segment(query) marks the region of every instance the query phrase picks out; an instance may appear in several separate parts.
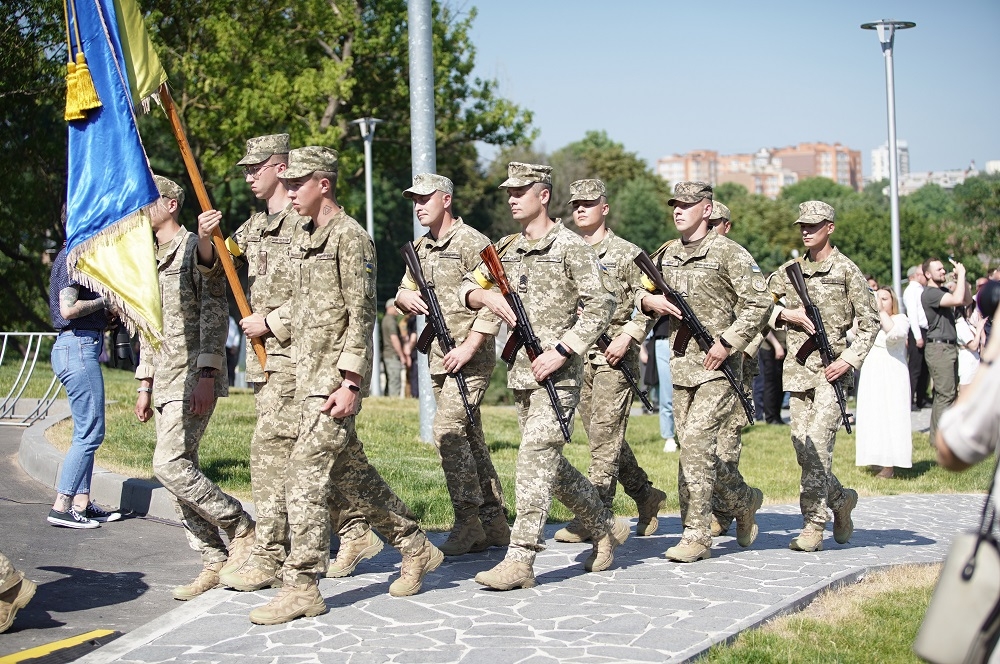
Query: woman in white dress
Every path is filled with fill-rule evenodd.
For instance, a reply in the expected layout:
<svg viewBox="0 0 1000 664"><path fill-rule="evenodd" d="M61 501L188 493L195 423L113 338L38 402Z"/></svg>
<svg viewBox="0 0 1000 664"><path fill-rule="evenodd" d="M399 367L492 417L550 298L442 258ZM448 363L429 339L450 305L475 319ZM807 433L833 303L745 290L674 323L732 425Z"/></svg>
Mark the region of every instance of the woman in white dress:
<svg viewBox="0 0 1000 664"><path fill-rule="evenodd" d="M878 477L885 479L893 477L895 467L912 468L912 448L909 377L906 352L908 322L905 315L900 314L896 297L890 288L881 288L876 293L881 327L874 344L861 369L857 395L856 420L856 466L881 466Z"/></svg>

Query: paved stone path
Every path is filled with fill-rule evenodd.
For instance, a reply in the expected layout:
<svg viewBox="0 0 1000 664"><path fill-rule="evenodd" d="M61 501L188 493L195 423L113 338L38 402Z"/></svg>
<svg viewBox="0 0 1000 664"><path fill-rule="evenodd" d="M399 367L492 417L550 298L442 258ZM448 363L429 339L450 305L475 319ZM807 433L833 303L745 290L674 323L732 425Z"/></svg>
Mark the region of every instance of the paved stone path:
<svg viewBox="0 0 1000 664"><path fill-rule="evenodd" d="M621 548L611 571L587 574L581 567L590 545L555 544L550 538L557 525L547 529L552 546L539 556L535 567L539 584L535 589L500 592L486 590L471 580L479 572L501 560L503 549L447 560L441 569L426 578L423 592L411 598L390 598L387 585L398 572L399 555L388 547L376 558L361 565L353 578L324 580L320 587L330 609L326 615L271 627L253 626L246 614L275 594L275 589L248 594L216 589L91 654L81 662L210 662L224 664L376 663L486 662L490 664L558 662L683 662L751 627L803 606L826 587L856 581L867 572L891 564L941 562L953 535L976 524L982 496L955 494L862 498L855 513L855 533L850 545L836 545L828 529L824 551L812 554L791 552L786 544L802 525L797 506L766 505L758 517L761 532L752 549L741 549L732 537L717 538L711 560L685 565L668 562L661 553L677 542L680 524L677 516L660 517L660 532L669 534L631 539Z"/></svg>

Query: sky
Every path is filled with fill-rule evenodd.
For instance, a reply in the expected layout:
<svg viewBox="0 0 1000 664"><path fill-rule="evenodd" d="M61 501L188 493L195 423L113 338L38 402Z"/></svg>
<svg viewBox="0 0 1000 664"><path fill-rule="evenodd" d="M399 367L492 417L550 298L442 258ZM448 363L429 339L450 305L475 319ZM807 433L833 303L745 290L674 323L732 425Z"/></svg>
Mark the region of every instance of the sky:
<svg viewBox="0 0 1000 664"><path fill-rule="evenodd" d="M707 148L726 154L811 142L839 142L861 152L866 176L871 170L870 151L888 140L885 64L876 32L859 29L861 24L887 18L915 22L917 27L896 33L894 49L897 138L909 142L911 172L966 168L972 159L982 171L986 161L1000 159L997 113L1000 104L1000 0L907 1L857 0L741 1L607 0L458 0L451 5L461 11L478 9L470 37L477 50L474 76L497 80L499 94L534 113L533 125L541 132L535 146L549 153L579 139L589 130L602 130L653 166L660 156Z"/></svg>

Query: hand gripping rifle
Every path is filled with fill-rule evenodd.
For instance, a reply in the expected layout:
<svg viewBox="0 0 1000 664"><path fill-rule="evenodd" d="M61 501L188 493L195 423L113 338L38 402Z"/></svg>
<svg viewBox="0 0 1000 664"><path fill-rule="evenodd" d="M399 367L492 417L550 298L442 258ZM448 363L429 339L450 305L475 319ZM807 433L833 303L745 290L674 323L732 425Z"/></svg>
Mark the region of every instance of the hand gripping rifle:
<svg viewBox="0 0 1000 664"><path fill-rule="evenodd" d="M652 405L648 398L647 391L640 390L635 377L626 363L624 357L617 365L612 368L619 370L631 388L640 399L646 409L650 411L654 410ZM612 341L609 335L605 331L597 340L597 345L602 352L605 352Z"/></svg>
<svg viewBox="0 0 1000 664"><path fill-rule="evenodd" d="M675 355L683 356L690 341L693 337L701 350L707 353L716 341L701 323L683 296L667 284L650 257L644 250L633 260L639 268L662 293L670 299L681 312L681 325L675 338L672 350ZM718 370L722 372L736 393L744 409L750 425L755 424L755 412L752 396L744 391L728 363L724 361Z"/></svg>
<svg viewBox="0 0 1000 664"><path fill-rule="evenodd" d="M516 315L516 325L511 332L511 336L501 354L501 358L511 367L518 351L522 345L531 361L543 353L540 342L534 332L521 298L510 286L499 256L494 246L490 244L480 252L480 256L506 300ZM560 406L553 379L549 377L540 383L545 387L565 441L569 443L571 437L567 419Z"/></svg>
<svg viewBox="0 0 1000 664"><path fill-rule="evenodd" d="M455 341L447 329L442 311L433 286L427 283L412 243L408 242L401 247L400 252L415 282L428 309L425 327L417 341L416 347L421 353L428 355L432 341L436 338L445 355L455 349ZM468 398L468 388L464 374L460 370L452 374L458 385L464 409L470 423L476 422Z"/></svg>
<svg viewBox="0 0 1000 664"><path fill-rule="evenodd" d="M804 366L809 355L818 349L823 366L827 367L837 359L834 354L818 308L809 297L800 263L796 261L787 266L785 270L793 288L802 302L805 311L815 328L815 333L809 337L796 354L795 358L797 363ZM848 433L852 431L846 407L846 399L840 379L831 383L835 392L845 428Z"/></svg>

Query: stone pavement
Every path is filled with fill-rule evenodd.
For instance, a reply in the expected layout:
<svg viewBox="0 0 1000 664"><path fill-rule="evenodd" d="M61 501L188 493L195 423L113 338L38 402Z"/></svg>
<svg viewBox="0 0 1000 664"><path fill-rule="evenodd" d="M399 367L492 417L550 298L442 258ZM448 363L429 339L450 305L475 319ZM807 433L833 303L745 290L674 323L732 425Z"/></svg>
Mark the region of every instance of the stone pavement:
<svg viewBox="0 0 1000 664"><path fill-rule="evenodd" d="M893 564L941 562L953 535L976 525L983 498L976 495L904 495L861 499L855 514L855 533L849 545L837 545L828 531L824 550L813 554L790 552L786 543L802 526L797 506L766 506L758 517L761 532L753 548L741 549L732 537L717 538L712 559L685 565L668 562L661 553L676 542L681 529L678 516L660 517L660 536L629 539L620 549L611 571L587 574L581 566L591 546L556 543L550 539L557 525L546 529L552 546L537 557L537 588L496 593L473 583L475 574L496 564L505 552L497 550L451 559L426 578L423 593L410 598L391 598L386 588L398 572L399 555L388 547L373 560L361 565L355 578L323 580L320 587L330 609L326 615L277 626L253 626L246 614L275 594L276 589L247 594L215 589L84 657L80 662L196 662L264 664L343 662L354 664L381 662L435 663L440 662L683 662L775 616L799 609L825 588L855 581L869 571Z"/></svg>

